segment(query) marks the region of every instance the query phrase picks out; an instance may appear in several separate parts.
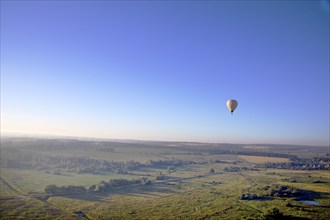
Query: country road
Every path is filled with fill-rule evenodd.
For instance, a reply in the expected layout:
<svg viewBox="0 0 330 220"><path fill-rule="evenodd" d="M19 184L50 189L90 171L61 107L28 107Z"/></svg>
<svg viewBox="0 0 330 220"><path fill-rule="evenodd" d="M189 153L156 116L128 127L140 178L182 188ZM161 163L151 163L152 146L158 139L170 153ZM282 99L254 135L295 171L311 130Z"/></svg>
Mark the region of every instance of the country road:
<svg viewBox="0 0 330 220"><path fill-rule="evenodd" d="M0 178L0 184L8 188L14 192L16 195L17 193L17 196L1 197L0 196L0 200L6 200L17 199L21 199L26 197L26 195L22 195L22 193L18 191L14 188L6 181L1 177Z"/></svg>

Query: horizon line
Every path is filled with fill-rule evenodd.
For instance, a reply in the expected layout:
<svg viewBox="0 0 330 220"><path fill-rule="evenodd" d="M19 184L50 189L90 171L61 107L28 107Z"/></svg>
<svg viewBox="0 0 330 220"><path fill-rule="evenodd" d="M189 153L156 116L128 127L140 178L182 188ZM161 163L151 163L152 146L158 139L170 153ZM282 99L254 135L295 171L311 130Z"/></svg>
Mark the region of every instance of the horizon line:
<svg viewBox="0 0 330 220"><path fill-rule="evenodd" d="M157 142L184 143L207 144L220 144L243 145L277 145L298 146L321 147L330 147L330 145L319 145L297 144L275 143L245 143L221 142L217 142L195 141L172 140L161 140L145 139L123 138L98 137L88 136L78 136L72 135L56 134L38 133L20 132L16 132L0 131L0 138L4 137L29 138L52 139L67 139L78 140L93 141L97 140L106 141L122 141L122 142L126 141L145 142Z"/></svg>

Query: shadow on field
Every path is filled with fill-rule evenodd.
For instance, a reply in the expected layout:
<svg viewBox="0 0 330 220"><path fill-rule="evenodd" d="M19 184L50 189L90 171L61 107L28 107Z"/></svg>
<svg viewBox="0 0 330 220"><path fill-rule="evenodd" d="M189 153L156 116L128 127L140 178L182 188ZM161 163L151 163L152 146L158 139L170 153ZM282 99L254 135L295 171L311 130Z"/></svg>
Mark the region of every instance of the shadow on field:
<svg viewBox="0 0 330 220"><path fill-rule="evenodd" d="M320 198L324 197L326 198L330 196L330 193L324 192L320 192L309 190L300 190L300 195L296 197L299 197L301 199L309 199Z"/></svg>
<svg viewBox="0 0 330 220"><path fill-rule="evenodd" d="M274 198L268 197L259 197L255 199L252 200L263 201L269 201L274 200Z"/></svg>
<svg viewBox="0 0 330 220"><path fill-rule="evenodd" d="M148 185L135 187L122 189L117 190L119 191L113 192L122 195L130 195L137 196L135 195L146 196L154 196L159 193L166 194L174 193L175 192L173 186L169 185L164 185L156 184L158 185L152 184L154 185Z"/></svg>
<svg viewBox="0 0 330 220"><path fill-rule="evenodd" d="M103 193L99 192L95 193L94 192L92 193L75 194L71 195L62 195L58 197L60 197L73 199L89 201L94 202L106 201L109 200L110 193Z"/></svg>

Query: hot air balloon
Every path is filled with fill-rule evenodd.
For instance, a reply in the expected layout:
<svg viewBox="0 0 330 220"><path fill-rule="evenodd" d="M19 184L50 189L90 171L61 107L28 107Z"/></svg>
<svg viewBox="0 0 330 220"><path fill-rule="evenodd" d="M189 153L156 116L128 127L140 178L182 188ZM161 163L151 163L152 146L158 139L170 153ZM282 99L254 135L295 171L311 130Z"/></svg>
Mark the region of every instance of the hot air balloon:
<svg viewBox="0 0 330 220"><path fill-rule="evenodd" d="M232 115L234 111L237 107L238 105L238 102L237 101L233 99L229 99L226 104L228 108L231 112Z"/></svg>

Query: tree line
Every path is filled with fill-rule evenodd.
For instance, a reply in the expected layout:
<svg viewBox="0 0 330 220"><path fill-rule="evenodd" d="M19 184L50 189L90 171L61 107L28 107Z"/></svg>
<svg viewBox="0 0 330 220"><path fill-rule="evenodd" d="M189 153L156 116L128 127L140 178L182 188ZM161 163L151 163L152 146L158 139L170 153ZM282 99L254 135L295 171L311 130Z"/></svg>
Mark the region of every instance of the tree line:
<svg viewBox="0 0 330 220"><path fill-rule="evenodd" d="M278 184L274 184L270 186L269 185L262 187L261 190L263 190L259 195L251 193L245 193L241 195L241 199L244 200L252 200L261 199L261 200L266 198L273 197L285 198L298 197L303 195L305 193L299 189L292 186L282 185Z"/></svg>
<svg viewBox="0 0 330 220"><path fill-rule="evenodd" d="M47 194L55 195L74 194L92 192L107 192L115 188L133 185L150 185L151 181L146 177L141 177L143 178L129 180L125 179L111 179L108 181L101 180L98 184L92 185L90 187L86 188L83 186L76 186L72 185L64 186L58 186L54 184L48 185L45 187L44 192Z"/></svg>

